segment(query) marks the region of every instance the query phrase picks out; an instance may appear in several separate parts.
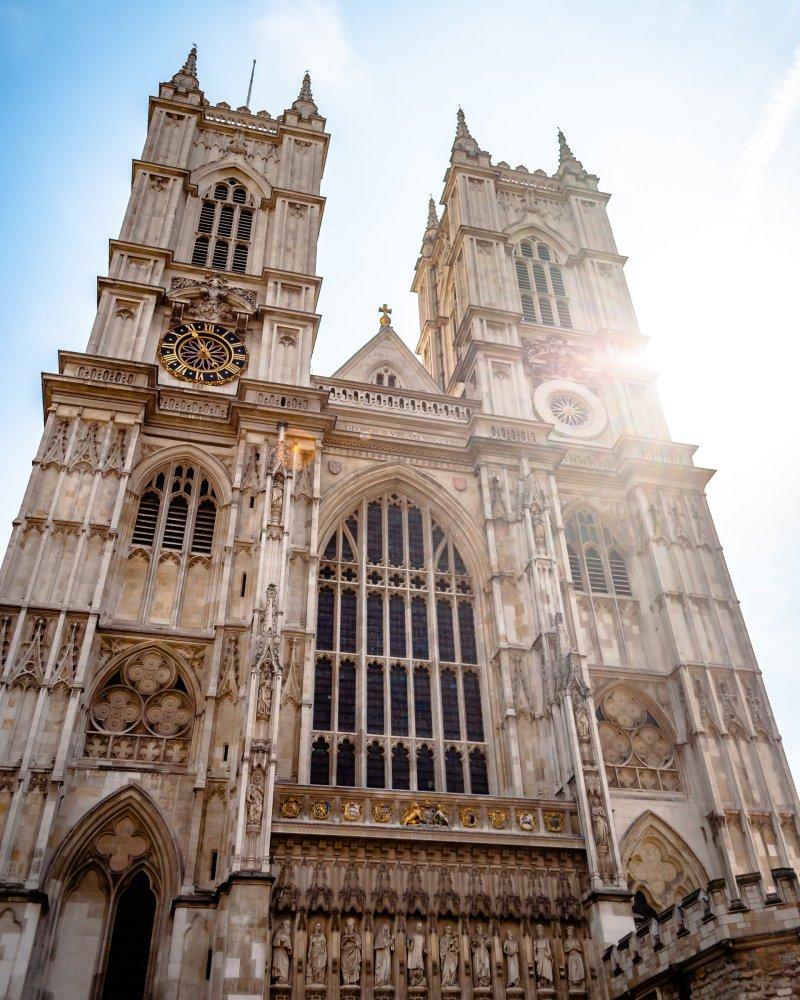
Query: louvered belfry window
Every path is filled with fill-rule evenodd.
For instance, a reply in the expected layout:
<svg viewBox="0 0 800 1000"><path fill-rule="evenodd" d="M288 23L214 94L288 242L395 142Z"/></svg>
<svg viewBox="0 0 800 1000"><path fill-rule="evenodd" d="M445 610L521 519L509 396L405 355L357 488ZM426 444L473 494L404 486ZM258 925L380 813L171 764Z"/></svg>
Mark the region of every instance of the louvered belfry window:
<svg viewBox="0 0 800 1000"><path fill-rule="evenodd" d="M311 742L311 781L318 781L323 771L323 746L329 782L367 787L488 794L489 782L474 584L457 546L427 506L402 493L389 493L363 502L324 539L319 570L316 659Z"/></svg>
<svg viewBox="0 0 800 1000"><path fill-rule="evenodd" d="M562 266L556 262L555 253L550 245L540 240L529 238L521 241L514 250L514 265L524 322L564 328L572 328L572 320Z"/></svg>
<svg viewBox="0 0 800 1000"><path fill-rule="evenodd" d="M210 266L219 270L229 270L240 273L246 273L251 244L255 211L248 191L235 177L216 184L213 191L208 194L202 203L198 219L192 255L192 264L203 267Z"/></svg>
<svg viewBox="0 0 800 1000"><path fill-rule="evenodd" d="M633 593L624 556L608 531L590 510L577 510L566 519L565 530L570 573L576 591L588 591L594 595L613 595L619 597L632 597Z"/></svg>
<svg viewBox="0 0 800 1000"><path fill-rule="evenodd" d="M131 544L145 548L164 549L191 554L211 554L217 513L217 499L213 488L203 474L185 463L174 463L169 469L154 475L145 487L140 499Z"/></svg>

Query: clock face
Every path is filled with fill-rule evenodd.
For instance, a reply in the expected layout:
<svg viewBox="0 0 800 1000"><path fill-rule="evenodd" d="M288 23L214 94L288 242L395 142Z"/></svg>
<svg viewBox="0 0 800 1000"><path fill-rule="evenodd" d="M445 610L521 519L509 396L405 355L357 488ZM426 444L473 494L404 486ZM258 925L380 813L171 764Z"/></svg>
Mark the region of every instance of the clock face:
<svg viewBox="0 0 800 1000"><path fill-rule="evenodd" d="M208 322L194 321L181 324L172 328L162 337L159 347L159 360L164 368L179 379L200 384L223 384L238 378L244 371L248 362L247 350L239 336L233 331L223 326Z"/></svg>

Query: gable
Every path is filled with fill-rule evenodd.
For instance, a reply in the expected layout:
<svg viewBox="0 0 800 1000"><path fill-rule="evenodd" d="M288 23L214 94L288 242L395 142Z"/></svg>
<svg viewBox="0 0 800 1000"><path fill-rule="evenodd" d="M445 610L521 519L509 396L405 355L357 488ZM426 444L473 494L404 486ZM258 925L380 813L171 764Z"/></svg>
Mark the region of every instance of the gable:
<svg viewBox="0 0 800 1000"><path fill-rule="evenodd" d="M334 373L333 378L374 384L376 374L382 367L388 367L398 376L399 388L439 394L443 391L418 359L390 326L385 326Z"/></svg>

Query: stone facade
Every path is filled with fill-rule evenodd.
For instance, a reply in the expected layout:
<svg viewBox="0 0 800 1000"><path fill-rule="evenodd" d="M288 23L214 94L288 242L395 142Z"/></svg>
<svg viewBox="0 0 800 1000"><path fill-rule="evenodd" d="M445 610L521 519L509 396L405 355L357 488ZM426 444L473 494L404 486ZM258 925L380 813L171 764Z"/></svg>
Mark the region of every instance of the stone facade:
<svg viewBox="0 0 800 1000"><path fill-rule="evenodd" d="M58 372L44 375L45 429L0 575L0 939L0 996L11 998L439 998L796 995L798 825L796 793L704 496L711 472L693 465L693 447L669 440L600 189L560 135L556 173L493 162L459 116L439 214L431 201L413 285L420 303L420 361L399 339L383 306L378 332L332 377L311 375L311 357L318 328L316 246L324 200L319 193L329 139L306 77L296 102L279 116L208 102L199 88L195 52L150 102L148 131L119 238L114 241L86 354L61 352Z"/></svg>

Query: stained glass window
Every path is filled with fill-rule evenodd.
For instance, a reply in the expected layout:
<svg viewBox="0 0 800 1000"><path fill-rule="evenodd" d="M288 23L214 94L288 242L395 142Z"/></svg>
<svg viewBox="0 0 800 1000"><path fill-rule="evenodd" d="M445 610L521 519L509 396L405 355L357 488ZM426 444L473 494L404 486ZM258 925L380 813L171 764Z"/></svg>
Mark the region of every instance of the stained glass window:
<svg viewBox="0 0 800 1000"><path fill-rule="evenodd" d="M458 546L428 505L396 492L363 501L323 538L318 587L317 632L317 659L312 713L311 762L316 779L349 784L429 791L487 785L485 736L479 670L481 655L475 588ZM473 749L482 751L484 783L473 777Z"/></svg>
<svg viewBox="0 0 800 1000"><path fill-rule="evenodd" d="M328 743L321 737L314 741L312 745L310 779L310 784L322 785L326 785L330 783L330 755Z"/></svg>
<svg viewBox="0 0 800 1000"><path fill-rule="evenodd" d="M355 721L356 686L356 670L355 663L350 660L342 660L339 665L338 690L338 730L342 732L354 732L356 728Z"/></svg>
<svg viewBox="0 0 800 1000"><path fill-rule="evenodd" d="M373 662L368 665L367 672L367 732L372 733L384 733L384 689L383 668L381 664Z"/></svg>
<svg viewBox="0 0 800 1000"><path fill-rule="evenodd" d="M408 736L409 726L407 679L406 670L404 666L396 664L391 667L390 676L391 711L391 729L392 735Z"/></svg>
<svg viewBox="0 0 800 1000"><path fill-rule="evenodd" d="M456 749L451 747L446 750L445 757L445 764L446 786L448 792L457 793L464 792L464 780L463 767L461 755Z"/></svg>
<svg viewBox="0 0 800 1000"><path fill-rule="evenodd" d="M372 788L385 788L385 767L384 750L380 743L374 742L367 747L367 787Z"/></svg>
<svg viewBox="0 0 800 1000"><path fill-rule="evenodd" d="M489 794L489 788L486 756L483 750L476 748L469 752L470 790L472 794Z"/></svg>
<svg viewBox="0 0 800 1000"><path fill-rule="evenodd" d="M336 784L351 787L355 785L355 751L353 743L349 740L343 740L339 745L337 751L336 778Z"/></svg>
<svg viewBox="0 0 800 1000"><path fill-rule="evenodd" d="M395 745L392 749L392 788L401 790L406 789L410 789L410 778L409 755L407 747L400 745Z"/></svg>

